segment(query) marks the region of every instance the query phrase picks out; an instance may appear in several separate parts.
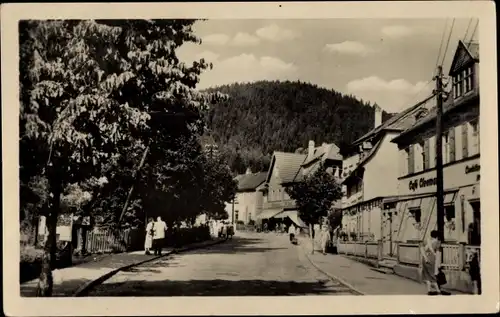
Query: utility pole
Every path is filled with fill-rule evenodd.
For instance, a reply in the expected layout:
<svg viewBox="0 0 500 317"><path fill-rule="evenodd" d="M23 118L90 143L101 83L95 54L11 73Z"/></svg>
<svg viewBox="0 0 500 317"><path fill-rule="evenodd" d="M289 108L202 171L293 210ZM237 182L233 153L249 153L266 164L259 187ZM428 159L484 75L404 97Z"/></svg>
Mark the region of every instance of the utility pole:
<svg viewBox="0 0 500 317"><path fill-rule="evenodd" d="M443 105L443 81L442 66L438 66L437 70L437 74L435 78L436 82L436 91L435 91L437 99L436 124L436 185L437 221L437 230L439 234L440 240L444 242L444 199L443 170L442 147L442 141L443 129L442 125Z"/></svg>

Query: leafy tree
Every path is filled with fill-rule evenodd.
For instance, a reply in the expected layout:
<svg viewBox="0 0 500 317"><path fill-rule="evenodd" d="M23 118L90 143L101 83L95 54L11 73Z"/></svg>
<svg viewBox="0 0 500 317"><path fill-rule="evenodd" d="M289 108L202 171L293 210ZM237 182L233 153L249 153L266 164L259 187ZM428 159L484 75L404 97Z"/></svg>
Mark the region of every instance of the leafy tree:
<svg viewBox="0 0 500 317"><path fill-rule="evenodd" d="M313 174L306 176L302 182L295 183L285 188L290 197L295 200L300 218L309 226L309 230L312 246L312 252L314 252L314 244L312 232L314 225L319 223L321 219L327 215L334 201L341 199L342 195L341 185L336 180L332 174L328 172L325 166L321 165Z"/></svg>
<svg viewBox="0 0 500 317"><path fill-rule="evenodd" d="M203 184L201 194L201 210L211 218L218 219L227 219L228 216L225 210L225 204L233 200L235 196L237 188L237 184L232 175L229 166L222 155L214 148L207 148L204 153L202 162L204 170Z"/></svg>
<svg viewBox="0 0 500 317"><path fill-rule="evenodd" d="M117 20L105 21L48 20L44 21L21 21L20 26L20 154L20 175L22 188L27 186L34 177L44 177L47 181L48 199L39 214L46 216L48 233L44 249L38 296L51 296L53 283L51 270L54 266L56 239L55 235L58 216L62 209L62 197L69 194L68 190L83 185L92 187L92 178L106 177L126 191L127 185L145 180L157 190L164 190L164 179L183 169L182 163L166 161L180 158L187 147L181 141L203 132L204 124L200 113L218 99L217 95L201 93L195 90L199 74L210 65L202 60L189 65L179 62L175 50L185 42L200 42L191 30L193 20ZM148 146L151 152L144 172L138 180L126 176L127 171L137 165L137 160ZM88 204L89 193L81 203ZM114 222L119 217L115 215L110 217Z"/></svg>

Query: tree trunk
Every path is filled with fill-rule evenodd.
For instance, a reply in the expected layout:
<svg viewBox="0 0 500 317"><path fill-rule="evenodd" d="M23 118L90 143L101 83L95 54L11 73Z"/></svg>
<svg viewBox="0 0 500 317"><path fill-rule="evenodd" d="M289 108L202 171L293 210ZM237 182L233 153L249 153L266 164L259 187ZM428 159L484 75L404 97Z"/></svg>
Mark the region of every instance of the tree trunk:
<svg viewBox="0 0 500 317"><path fill-rule="evenodd" d="M42 263L37 292L37 297L51 297L53 289L53 282L52 269L54 269L56 261L56 230L58 217L60 206L60 198L62 189L62 185L58 178L52 183L51 192L53 194L52 203L49 210L46 219L47 233L47 237L45 241L44 250L42 257Z"/></svg>
<svg viewBox="0 0 500 317"><path fill-rule="evenodd" d="M311 254L314 254L315 244L314 246L313 230L313 225L311 224L309 224L309 234L311 242L312 249L311 250Z"/></svg>

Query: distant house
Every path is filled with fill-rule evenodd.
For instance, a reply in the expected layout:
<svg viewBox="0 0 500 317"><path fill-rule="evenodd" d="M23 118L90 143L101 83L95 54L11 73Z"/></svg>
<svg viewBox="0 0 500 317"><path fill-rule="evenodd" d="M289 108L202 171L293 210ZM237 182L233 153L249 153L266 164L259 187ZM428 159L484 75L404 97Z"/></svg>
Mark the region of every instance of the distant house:
<svg viewBox="0 0 500 317"><path fill-rule="evenodd" d="M342 178L344 196L342 200L342 229L351 237L364 240L374 240L385 239L381 235L381 212L383 200L398 195L398 177L399 173L398 162L398 146L390 141L403 131L413 125L421 113L427 111L436 105L432 96L399 113L382 123L382 109L375 104L374 128L351 144L351 152L344 156Z"/></svg>
<svg viewBox="0 0 500 317"><path fill-rule="evenodd" d="M249 168L245 174L237 175L235 178L238 184L236 196L233 202L226 204L226 212L228 213L230 221L235 223L242 222L245 224L249 224L250 222L255 221L262 210L264 192L260 190L265 182L267 173L266 172L252 173Z"/></svg>
<svg viewBox="0 0 500 317"><path fill-rule="evenodd" d="M259 217L260 220L279 219L289 218L296 226L305 227L305 223L300 219L295 202L286 192L286 188L294 183L302 180L308 175L314 173L321 164L325 164L331 172L340 177L342 165L342 158L339 153L339 148L334 144L323 143L321 146L315 147L314 141L309 141L307 150L307 154L300 153L303 151L296 151L299 153L274 152L269 170L267 174L266 183L264 190L267 194L264 199L263 211Z"/></svg>

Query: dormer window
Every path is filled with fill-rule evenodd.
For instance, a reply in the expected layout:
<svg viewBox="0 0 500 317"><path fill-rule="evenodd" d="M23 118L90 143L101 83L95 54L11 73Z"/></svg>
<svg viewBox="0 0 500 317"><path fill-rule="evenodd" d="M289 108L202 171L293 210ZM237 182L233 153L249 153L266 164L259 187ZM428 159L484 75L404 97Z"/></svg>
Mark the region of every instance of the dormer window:
<svg viewBox="0 0 500 317"><path fill-rule="evenodd" d="M462 96L473 90L473 66L469 66L454 76L453 77L453 94L454 98L457 98Z"/></svg>

